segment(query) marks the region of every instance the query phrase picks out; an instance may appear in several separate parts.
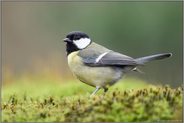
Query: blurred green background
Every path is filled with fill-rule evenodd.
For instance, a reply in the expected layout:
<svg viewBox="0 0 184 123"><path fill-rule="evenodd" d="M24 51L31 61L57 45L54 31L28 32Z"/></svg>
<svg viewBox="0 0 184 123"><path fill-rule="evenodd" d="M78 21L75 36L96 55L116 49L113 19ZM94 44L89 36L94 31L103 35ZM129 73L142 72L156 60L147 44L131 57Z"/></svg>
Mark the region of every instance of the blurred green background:
<svg viewBox="0 0 184 123"><path fill-rule="evenodd" d="M178 86L182 84L182 13L182 2L2 2L2 21L3 26L2 30L3 42L3 81L4 85L11 83L17 83L14 80L21 78L49 78L63 82L67 79L74 79L67 65L67 62L65 50L65 45L62 40L68 32L78 30L86 32L90 36L92 40L111 49L124 54L134 57L134 58L147 55L165 52L169 52L173 53L173 57L162 61L156 61L148 64L140 69L145 72L145 74L133 73L128 74L129 77L137 77L145 80L153 84L168 84L174 87Z"/></svg>

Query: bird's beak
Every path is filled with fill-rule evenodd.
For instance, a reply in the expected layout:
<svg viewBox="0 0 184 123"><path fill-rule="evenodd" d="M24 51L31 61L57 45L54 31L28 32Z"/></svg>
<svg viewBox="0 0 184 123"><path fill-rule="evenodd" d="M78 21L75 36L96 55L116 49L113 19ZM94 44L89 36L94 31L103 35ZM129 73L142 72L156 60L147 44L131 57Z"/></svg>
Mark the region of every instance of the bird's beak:
<svg viewBox="0 0 184 123"><path fill-rule="evenodd" d="M66 38L62 40L65 42L73 42L68 38Z"/></svg>

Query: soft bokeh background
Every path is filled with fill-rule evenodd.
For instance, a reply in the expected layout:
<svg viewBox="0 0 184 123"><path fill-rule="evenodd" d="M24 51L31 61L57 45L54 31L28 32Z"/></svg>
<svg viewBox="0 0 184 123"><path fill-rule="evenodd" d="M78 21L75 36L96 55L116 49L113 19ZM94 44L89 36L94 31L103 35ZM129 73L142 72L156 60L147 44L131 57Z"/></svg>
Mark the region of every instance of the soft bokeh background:
<svg viewBox="0 0 184 123"><path fill-rule="evenodd" d="M13 83L17 83L14 80L21 78L35 78L33 79L41 78L54 80L63 83L68 79L74 79L67 65L67 62L65 50L65 45L62 40L68 32L78 30L86 32L90 36L92 40L111 49L135 58L140 56L144 56L164 52L172 52L174 57L161 61L157 61L150 63L146 66L139 68L146 73L144 74L132 73L127 76L130 77L136 77L147 81L153 84L168 84L174 87L178 86L182 84L182 2L3 2L2 9L3 33L2 31L3 41L3 85L7 85Z"/></svg>

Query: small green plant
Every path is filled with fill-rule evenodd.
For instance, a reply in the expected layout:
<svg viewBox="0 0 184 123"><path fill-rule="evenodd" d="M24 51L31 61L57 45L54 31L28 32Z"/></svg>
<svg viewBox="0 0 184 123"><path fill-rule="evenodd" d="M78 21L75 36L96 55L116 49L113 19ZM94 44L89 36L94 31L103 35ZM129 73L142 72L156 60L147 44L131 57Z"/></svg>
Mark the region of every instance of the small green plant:
<svg viewBox="0 0 184 123"><path fill-rule="evenodd" d="M25 121L34 122L38 121L42 122L46 121L55 122L53 121L60 122L125 122L132 121L130 122L143 121L155 121L178 120L182 120L182 98L183 88L172 89L168 86L160 87L152 86L150 87L144 87L140 89L128 89L128 90L116 88L111 89L106 93L100 93L90 98L89 94L83 95L79 94L71 96L65 96L53 95L37 97L32 97L28 94L23 94L22 96L15 94L9 95L3 102L1 107L2 109L2 118L3 122L27 122Z"/></svg>

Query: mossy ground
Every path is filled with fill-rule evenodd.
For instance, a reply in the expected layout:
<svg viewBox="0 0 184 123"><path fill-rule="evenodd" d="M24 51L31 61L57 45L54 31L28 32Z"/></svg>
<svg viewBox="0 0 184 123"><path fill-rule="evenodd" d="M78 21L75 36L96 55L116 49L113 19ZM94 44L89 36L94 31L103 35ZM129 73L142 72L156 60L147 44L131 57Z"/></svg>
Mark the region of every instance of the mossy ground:
<svg viewBox="0 0 184 123"><path fill-rule="evenodd" d="M110 122L147 121L182 121L182 97L183 89L180 87L173 89L167 86L151 86L142 81L134 79L130 80L125 80L117 84L109 89L108 93L103 93L102 90L94 96L90 98L89 95L95 89L91 87L86 85L79 82L71 82L63 84L53 83L48 82L44 81L40 83L28 84L29 83L20 82L11 86L3 86L2 103L2 120L5 122L11 121L12 122L39 122L37 121L44 122L44 121L51 122L71 122L69 121L78 122Z"/></svg>

